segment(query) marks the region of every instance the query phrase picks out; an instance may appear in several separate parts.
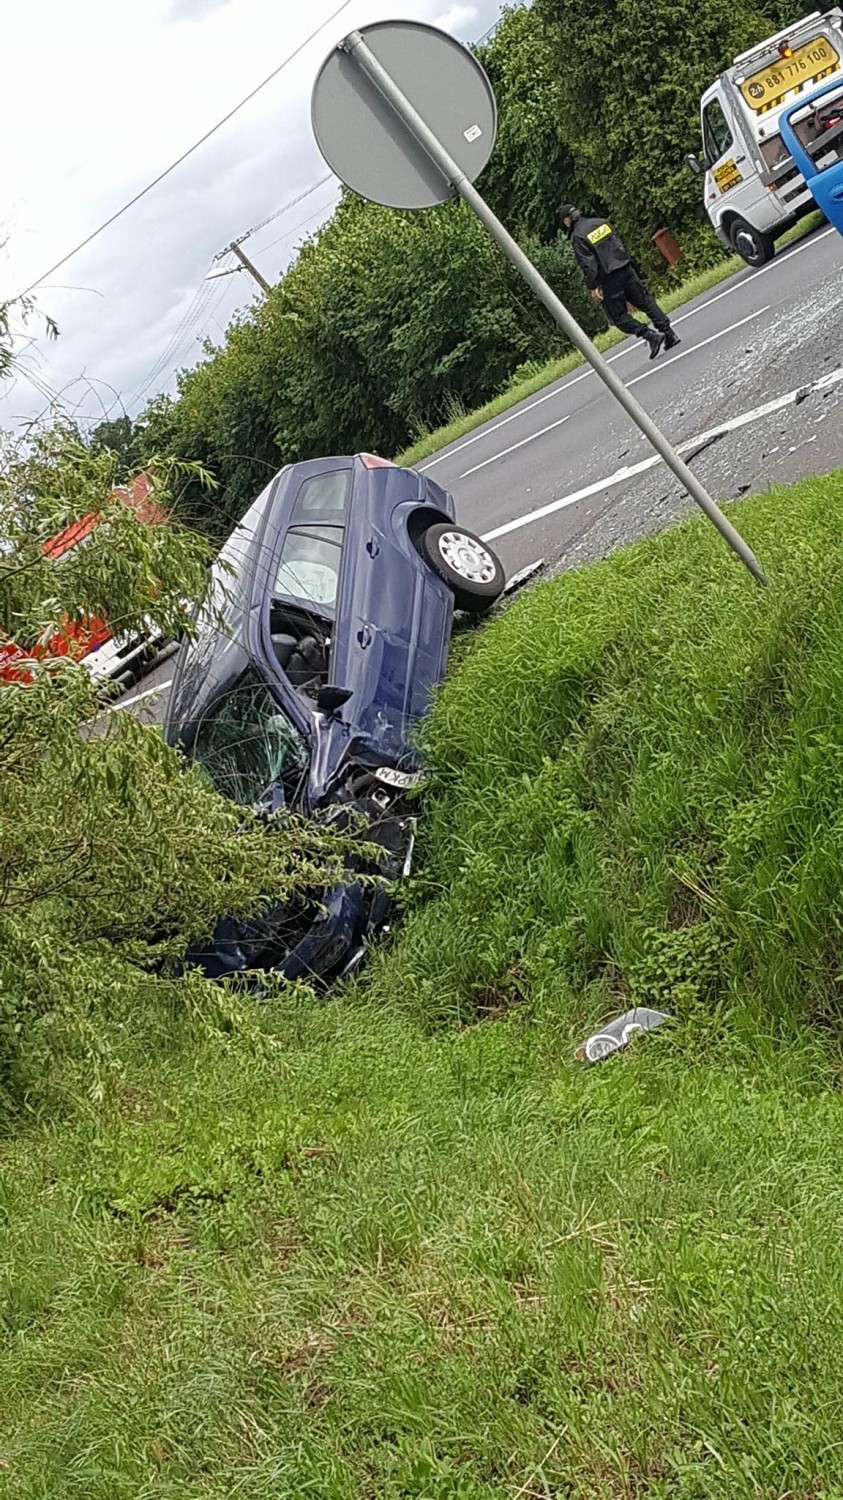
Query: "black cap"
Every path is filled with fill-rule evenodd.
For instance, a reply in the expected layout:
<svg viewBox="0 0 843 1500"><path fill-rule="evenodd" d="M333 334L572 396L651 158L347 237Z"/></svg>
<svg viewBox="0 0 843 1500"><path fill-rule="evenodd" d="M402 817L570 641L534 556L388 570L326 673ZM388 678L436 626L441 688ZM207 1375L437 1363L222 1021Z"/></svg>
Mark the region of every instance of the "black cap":
<svg viewBox="0 0 843 1500"><path fill-rule="evenodd" d="M561 203L557 210L557 216L564 233L570 237L573 231L573 223L580 217L580 213L575 205L568 203ZM566 218L572 221L570 225L565 224Z"/></svg>

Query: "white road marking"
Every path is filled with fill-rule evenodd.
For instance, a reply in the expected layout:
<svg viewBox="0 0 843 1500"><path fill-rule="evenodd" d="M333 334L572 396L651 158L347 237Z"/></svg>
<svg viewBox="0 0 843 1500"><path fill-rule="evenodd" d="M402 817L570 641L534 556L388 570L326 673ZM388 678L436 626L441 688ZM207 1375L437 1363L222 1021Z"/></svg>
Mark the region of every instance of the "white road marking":
<svg viewBox="0 0 843 1500"><path fill-rule="evenodd" d="M589 367L561 386L556 386L529 404L520 408L492 425L485 425L472 436L456 446L449 448L419 467L419 471L423 472L452 457L467 447L488 436L499 428L521 417L555 396L560 396L579 382L593 375L594 371ZM765 273L781 265L788 259L817 244L830 234L838 233L833 226L821 232L810 235L804 242L776 257L765 266L756 270L751 278L742 275L724 290L670 321L675 326L711 307L715 303L754 282ZM610 364L638 349L638 343L626 345L606 361ZM673 362L681 356L675 356Z"/></svg>
<svg viewBox="0 0 843 1500"><path fill-rule="evenodd" d="M461 475L459 479L463 479L478 471L560 426L570 420L570 413L562 418L546 427L534 433L478 464Z"/></svg>
<svg viewBox="0 0 843 1500"><path fill-rule="evenodd" d="M531 434L525 438L474 466L460 475L460 481L464 479L538 438L563 425L569 418L570 414ZM671 366L691 354L724 337L761 316L770 310L770 304L725 328L698 343L673 356L670 362ZM653 362L652 366L641 375L626 383L628 389L664 369ZM579 379L586 378L582 374Z"/></svg>
<svg viewBox="0 0 843 1500"><path fill-rule="evenodd" d="M654 467L662 461L659 455L653 454L645 460L618 470L605 478L513 520L485 534L483 540L490 542L544 518L593 495L604 492ZM832 371L806 387L799 387L758 407L737 416L678 445L679 453L688 452L700 444L738 430L794 404L806 394L816 393L843 383L843 366Z"/></svg>
<svg viewBox="0 0 843 1500"><path fill-rule="evenodd" d="M706 339L672 356L670 363L671 367L688 355L692 354L740 328L770 310L771 305L768 305L710 336ZM652 368L627 383L627 389L637 384L641 381L664 370L666 366L653 363Z"/></svg>
<svg viewBox="0 0 843 1500"><path fill-rule="evenodd" d="M756 280L786 260L795 256L833 233L837 233L836 228L832 227L809 236L801 243L792 248L786 248L784 252L753 273L751 277L736 273L740 277L725 289L717 293L705 302L676 318L670 318L673 325L683 322L688 318L711 307L717 302Z"/></svg>
<svg viewBox="0 0 843 1500"><path fill-rule="evenodd" d="M424 472L445 459L453 457L463 449L488 436L493 432L524 415L555 396L561 395L563 390L567 390L591 373L590 369L578 375L565 386L559 389L554 388L525 407L523 407L490 426L485 426L472 437L468 438L462 443L419 467L419 472Z"/></svg>
<svg viewBox="0 0 843 1500"><path fill-rule="evenodd" d="M169 679L150 688L139 694L127 699L123 699L111 706L111 711L116 711L124 709L142 701L154 695L162 692L172 685L173 679Z"/></svg>

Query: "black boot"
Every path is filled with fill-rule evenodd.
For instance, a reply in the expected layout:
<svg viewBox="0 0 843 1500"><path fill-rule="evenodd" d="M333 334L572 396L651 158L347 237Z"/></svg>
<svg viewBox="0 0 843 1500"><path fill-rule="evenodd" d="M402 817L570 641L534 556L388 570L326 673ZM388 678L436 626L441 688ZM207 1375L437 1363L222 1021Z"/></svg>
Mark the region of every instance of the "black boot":
<svg viewBox="0 0 843 1500"><path fill-rule="evenodd" d="M664 347L666 351L674 348L680 344L681 340L671 326L665 331L664 338Z"/></svg>
<svg viewBox="0 0 843 1500"><path fill-rule="evenodd" d="M650 347L650 359L653 360L657 358L665 342L665 335L658 332L654 329L649 327L644 330L642 335L648 343Z"/></svg>

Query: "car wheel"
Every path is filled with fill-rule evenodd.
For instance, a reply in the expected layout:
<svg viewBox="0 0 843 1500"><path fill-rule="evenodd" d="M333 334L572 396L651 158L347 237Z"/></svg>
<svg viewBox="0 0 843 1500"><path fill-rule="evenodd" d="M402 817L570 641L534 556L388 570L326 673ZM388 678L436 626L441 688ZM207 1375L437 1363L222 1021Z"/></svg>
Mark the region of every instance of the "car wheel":
<svg viewBox="0 0 843 1500"><path fill-rule="evenodd" d="M756 229L742 218L736 218L732 224L730 230L730 238L734 251L743 258L747 264L755 268L765 265L773 258L775 251L775 243L773 237Z"/></svg>
<svg viewBox="0 0 843 1500"><path fill-rule="evenodd" d="M495 553L476 535L455 524L433 524L419 537L418 546L421 554L432 569L452 590L457 608L472 613L480 613L492 607L505 588L505 576L503 568Z"/></svg>

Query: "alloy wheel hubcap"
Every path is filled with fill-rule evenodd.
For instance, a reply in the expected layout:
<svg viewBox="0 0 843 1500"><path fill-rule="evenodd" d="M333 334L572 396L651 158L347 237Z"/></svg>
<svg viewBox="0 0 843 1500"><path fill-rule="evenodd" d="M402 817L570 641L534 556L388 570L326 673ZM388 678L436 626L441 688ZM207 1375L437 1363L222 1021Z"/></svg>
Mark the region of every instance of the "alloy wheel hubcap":
<svg viewBox="0 0 843 1500"><path fill-rule="evenodd" d="M489 552L474 538L458 531L448 531L439 538L439 548L441 556L450 568L468 581L486 584L493 582L496 575L495 563Z"/></svg>

